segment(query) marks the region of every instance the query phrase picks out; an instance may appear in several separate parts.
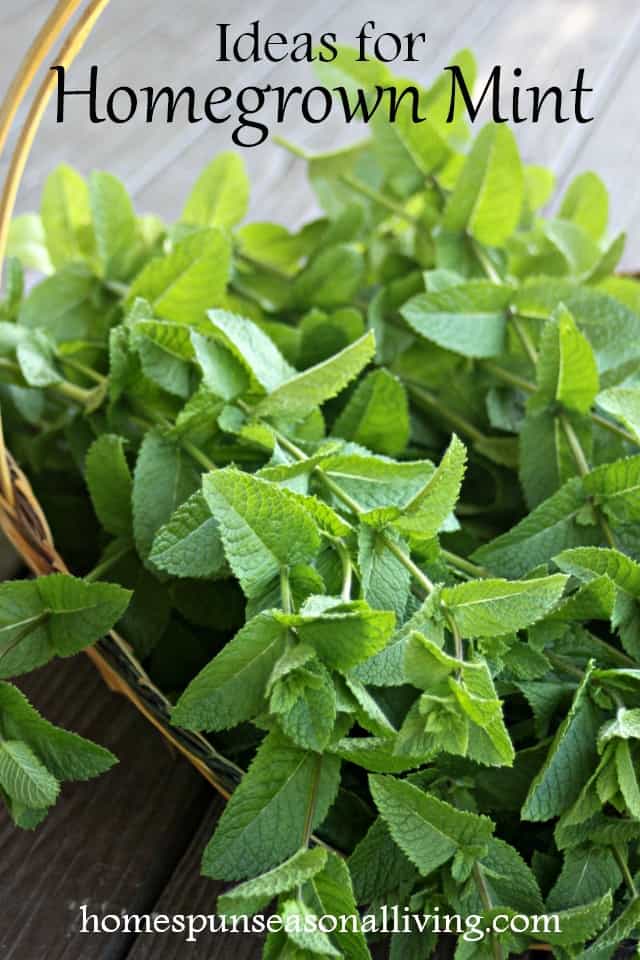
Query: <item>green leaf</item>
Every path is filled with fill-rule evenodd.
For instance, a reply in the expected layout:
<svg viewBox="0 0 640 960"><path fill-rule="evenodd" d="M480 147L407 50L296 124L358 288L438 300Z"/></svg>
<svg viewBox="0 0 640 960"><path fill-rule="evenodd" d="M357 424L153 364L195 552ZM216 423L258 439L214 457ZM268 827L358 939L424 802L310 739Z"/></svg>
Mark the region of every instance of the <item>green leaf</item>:
<svg viewBox="0 0 640 960"><path fill-rule="evenodd" d="M600 951L609 951L616 948L637 929L640 922L640 899L636 896L625 908L615 921L596 938L583 953L584 960L597 960L601 955Z"/></svg>
<svg viewBox="0 0 640 960"><path fill-rule="evenodd" d="M198 486L200 474L190 457L172 439L150 430L144 438L138 457L134 473L132 500L134 536L139 553L143 561L148 558L156 535L162 526L167 523L180 505L189 498Z"/></svg>
<svg viewBox="0 0 640 960"><path fill-rule="evenodd" d="M32 329L41 329L58 343L73 341L89 341L103 337L108 327L109 315L101 301L98 289L98 281L88 273L75 267L67 267L33 287L21 305L19 316L19 323Z"/></svg>
<svg viewBox="0 0 640 960"><path fill-rule="evenodd" d="M557 933L546 929L541 939L554 945L562 945L583 944L587 941L592 939L605 924L611 912L613 901L612 895L609 890L599 899L588 904L557 912Z"/></svg>
<svg viewBox="0 0 640 960"><path fill-rule="evenodd" d="M292 890L310 880L324 869L327 861L327 853L323 848L317 847L311 850L302 849L280 865L256 878L239 885L221 895L218 900L217 909L220 914L241 916L253 914L269 903L274 897Z"/></svg>
<svg viewBox="0 0 640 960"><path fill-rule="evenodd" d="M319 662L313 658L301 668L293 671L273 685L269 704L272 714L277 714L281 731L298 746L321 753L326 749L334 729L337 715L336 691L330 672Z"/></svg>
<svg viewBox="0 0 640 960"><path fill-rule="evenodd" d="M228 227L236 225L245 217L248 208L250 187L243 160L236 152L222 152L202 171L185 205L182 215L183 222L203 227L215 226Z"/></svg>
<svg viewBox="0 0 640 960"><path fill-rule="evenodd" d="M87 254L87 240L91 225L91 213L88 188L84 179L72 168L62 164L47 178L42 197L41 216L48 252L54 267L58 268L68 263L84 260Z"/></svg>
<svg viewBox="0 0 640 960"><path fill-rule="evenodd" d="M597 712L588 697L589 670L577 690L569 712L558 729L548 752L545 762L532 781L521 815L524 820L543 821L559 815L569 808L576 799L595 766L597 755L595 745L596 734L599 725Z"/></svg>
<svg viewBox="0 0 640 960"><path fill-rule="evenodd" d="M394 615L388 611L373 610L363 601L341 602L339 598L315 596L308 599L297 614L274 614L282 623L295 628L300 638L314 649L321 660L333 669L346 672L384 648L390 640L395 624Z"/></svg>
<svg viewBox="0 0 640 960"><path fill-rule="evenodd" d="M640 597L640 565L630 558L614 549L594 547L580 547L564 551L554 558L559 568L570 574L587 581L597 576L607 575L621 589L633 596Z"/></svg>
<svg viewBox="0 0 640 960"><path fill-rule="evenodd" d="M202 491L198 490L182 503L168 521L158 531L154 538L149 558L153 565L177 577L202 578L211 578L223 570L225 557L217 521L212 514Z"/></svg>
<svg viewBox="0 0 640 960"><path fill-rule="evenodd" d="M352 917L357 915L358 911L348 867L337 854L329 852L324 868L313 876L307 883L304 890L317 916L342 917ZM358 929L354 931L351 925L346 925L344 930L340 924L337 930L329 936L337 949L336 954L343 957L348 957L352 960L372 960L364 934Z"/></svg>
<svg viewBox="0 0 640 960"><path fill-rule="evenodd" d="M180 698L173 712L173 723L194 730L224 730L256 717L265 709L267 685L273 668L284 651L286 629L268 613L261 613L248 622L209 664L191 682Z"/></svg>
<svg viewBox="0 0 640 960"><path fill-rule="evenodd" d="M53 267L47 247L45 233L41 217L35 214L24 214L13 219L10 224L7 248L7 255L17 259L25 269L32 269L44 274L49 274L53 272Z"/></svg>
<svg viewBox="0 0 640 960"><path fill-rule="evenodd" d="M588 500L581 480L576 478L569 481L548 499L541 503L510 530L475 551L471 558L501 576L521 576L550 560L564 549L598 542L599 536L596 526L581 522Z"/></svg>
<svg viewBox="0 0 640 960"><path fill-rule="evenodd" d="M59 783L47 770L27 745L21 741L9 740L1 740L0 745L0 784L10 797L31 808L47 808L56 802L59 792Z"/></svg>
<svg viewBox="0 0 640 960"><path fill-rule="evenodd" d="M592 287L582 286L572 282L545 279L524 284L513 294L513 305L517 312L541 317L550 317L559 304L563 303L573 316L580 330L587 336L596 356L602 386L612 386L624 376L628 364L636 361L640 353L640 316L614 297Z"/></svg>
<svg viewBox="0 0 640 960"><path fill-rule="evenodd" d="M41 760L53 776L59 780L87 780L109 770L117 761L116 757L107 750L75 734L55 726L43 718L16 687L6 682L0 682L0 733L3 739L24 741Z"/></svg>
<svg viewBox="0 0 640 960"><path fill-rule="evenodd" d="M581 414L588 412L599 390L599 381L596 361L589 341L578 329L573 318L567 309L562 306L556 312L553 319L547 323L542 333L537 371L538 387L537 403L551 404L558 403Z"/></svg>
<svg viewBox="0 0 640 960"><path fill-rule="evenodd" d="M450 679L449 685L463 711L477 728L470 731L470 746L467 751L472 758L484 763L513 765L515 752L504 722L502 703L498 697L488 668L485 663L479 661L464 665L462 672L462 681ZM489 740L492 749L486 749L485 738Z"/></svg>
<svg viewBox="0 0 640 960"><path fill-rule="evenodd" d="M536 579L517 581L490 579L472 581L442 590L441 598L453 617L463 638L501 636L522 629L535 623L551 610L561 597L568 578L560 574Z"/></svg>
<svg viewBox="0 0 640 960"><path fill-rule="evenodd" d="M249 378L244 367L228 349L217 342L191 331L191 339L195 353L195 358L200 367L204 384L212 393L226 401L230 401L246 392L249 385Z"/></svg>
<svg viewBox="0 0 640 960"><path fill-rule="evenodd" d="M338 394L353 380L373 357L375 353L375 338L372 332L367 332L364 336L329 359L296 375L282 383L258 404L254 412L259 416L278 416L293 420L303 419L317 407Z"/></svg>
<svg viewBox="0 0 640 960"><path fill-rule="evenodd" d="M561 419L550 408L538 413L529 412L521 429L519 441L519 476L528 503L532 508L551 496L567 481L579 473L574 450ZM567 411L564 415L569 428L573 430L586 458L590 458L592 441L592 426L588 417Z"/></svg>
<svg viewBox="0 0 640 960"><path fill-rule="evenodd" d="M208 315L214 329L228 348L265 391L272 392L283 383L296 375L296 371L287 362L267 335L255 324L245 318L223 310L212 310Z"/></svg>
<svg viewBox="0 0 640 960"><path fill-rule="evenodd" d="M371 372L360 381L334 424L333 434L362 445L377 453L393 456L401 454L408 443L410 431L408 403L406 391L401 382L386 370L380 369Z"/></svg>
<svg viewBox="0 0 640 960"><path fill-rule="evenodd" d="M488 852L481 860L482 871L493 903L506 906L528 915L543 912L543 902L538 883L533 872L516 849L497 837L491 837L488 842Z"/></svg>
<svg viewBox="0 0 640 960"><path fill-rule="evenodd" d="M41 330L28 331L19 339L16 349L16 357L22 374L27 384L33 387L43 387L57 383L62 379L54 364L54 353L52 345L45 334Z"/></svg>
<svg viewBox="0 0 640 960"><path fill-rule="evenodd" d="M288 491L264 480L228 468L207 475L203 482L203 493L211 512L218 523L227 558L247 597L257 596L279 572L281 568L310 561L320 548L320 535L314 520L297 499Z"/></svg>
<svg viewBox="0 0 640 960"><path fill-rule="evenodd" d="M402 509L402 515L393 521L393 525L402 533L429 540L438 533L457 503L465 471L467 455L465 446L454 434L441 462L424 487Z"/></svg>
<svg viewBox="0 0 640 960"><path fill-rule="evenodd" d="M193 358L193 350L188 329L185 325L160 321L141 320L133 324L132 342L139 356L143 374L164 390L186 400L190 396L192 381L192 373L189 361Z"/></svg>
<svg viewBox="0 0 640 960"><path fill-rule="evenodd" d="M603 725L598 735L598 745L600 750L602 750L603 745L613 739L640 739L640 708L628 709L624 707L619 707L615 718Z"/></svg>
<svg viewBox="0 0 640 960"><path fill-rule="evenodd" d="M26 672L45 663L55 656L67 657L78 652L93 643L110 630L121 617L132 595L117 585L104 583L89 583L64 574L53 574L30 581L13 581L0 584L0 676L4 677Z"/></svg>
<svg viewBox="0 0 640 960"><path fill-rule="evenodd" d="M94 227L97 252L103 274L107 280L127 281L135 270L140 256L137 239L137 221L131 201L126 190L121 182L111 174L93 171L89 183L89 194Z"/></svg>
<svg viewBox="0 0 640 960"><path fill-rule="evenodd" d="M149 301L156 316L179 323L192 324L197 328L204 323L206 311L223 303L230 265L230 243L224 233L215 228L192 233L176 243L172 250L164 256L151 260L136 278L130 289L127 302L132 305L137 297Z"/></svg>
<svg viewBox="0 0 640 960"><path fill-rule="evenodd" d="M603 464L591 471L584 479L585 490L613 521L621 524L637 522L640 518L640 455Z"/></svg>
<svg viewBox="0 0 640 960"><path fill-rule="evenodd" d="M630 431L636 441L640 443L640 389L632 387L612 387L600 393L596 398L597 406L606 412L616 421L620 423Z"/></svg>
<svg viewBox="0 0 640 960"><path fill-rule="evenodd" d="M386 737L356 737L352 738L343 738L330 747L330 751L345 760L373 773L392 773L399 774L422 766L424 762L424 754L411 756L407 754L394 752L393 741Z"/></svg>
<svg viewBox="0 0 640 960"><path fill-rule="evenodd" d="M399 310L404 319L417 334L447 349L464 356L483 358L496 356L502 353L505 346L506 324L506 312L511 300L513 292L510 287L497 285L485 280L474 280L437 291L416 295Z"/></svg>
<svg viewBox="0 0 640 960"><path fill-rule="evenodd" d="M382 817L388 825L392 837L424 877L451 859L460 849L481 847L489 842L494 826L489 818L460 810L406 782L383 776L370 776L370 783L372 794Z"/></svg>
<svg viewBox="0 0 640 960"><path fill-rule="evenodd" d="M293 297L296 304L303 307L311 307L330 308L349 303L361 285L365 269L365 263L362 255L354 244L339 244L322 250L297 277L293 286Z"/></svg>
<svg viewBox="0 0 640 960"><path fill-rule="evenodd" d="M129 538L132 534L132 520L131 501L133 485L131 474L124 451L124 439L114 434L103 434L95 440L87 452L85 464L86 481L96 515L106 531L117 537Z"/></svg>
<svg viewBox="0 0 640 960"><path fill-rule="evenodd" d="M227 880L237 880L256 875L271 869L293 854L303 844L307 825L313 831L324 819L335 798L339 782L340 760L328 755L323 757L297 748L279 734L271 733L261 745L247 773L231 798L221 817L214 835L204 852L202 868L204 875Z"/></svg>
<svg viewBox="0 0 640 960"><path fill-rule="evenodd" d="M396 506L400 507L405 505L422 489L435 469L429 461L397 462L384 457L369 456L358 453L338 453L327 458L323 464L323 472L327 473L343 490L356 500L363 509L370 510L380 507Z"/></svg>
<svg viewBox="0 0 640 960"><path fill-rule="evenodd" d="M415 867L393 840L386 822L379 816L355 848L348 861L349 869L358 903L368 904L377 899L387 899L387 895L404 885L412 883L416 876Z"/></svg>
<svg viewBox="0 0 640 960"><path fill-rule="evenodd" d="M468 232L480 243L496 246L503 244L516 228L520 219L524 193L524 177L515 137L506 125L486 125L477 137L447 203L443 224L445 229L457 232Z"/></svg>
<svg viewBox="0 0 640 960"><path fill-rule="evenodd" d="M362 596L372 608L380 610L393 610L399 623L403 620L409 596L411 576L408 570L389 549L387 545L387 537L391 537L403 547L400 538L391 531L383 534L364 524L359 527L358 538L358 563Z"/></svg>
<svg viewBox="0 0 640 960"><path fill-rule="evenodd" d="M332 957L340 958L343 956L333 945L327 933L323 932L317 922L317 918L312 909L308 907L302 897L283 900L281 907L284 928L287 932L288 944L293 944L304 957L314 958L318 956L323 958Z"/></svg>
<svg viewBox="0 0 640 960"><path fill-rule="evenodd" d="M595 173L586 172L574 178L568 188L563 199L559 212L560 217L574 222L587 231L595 241L600 241L606 229L608 218L608 196L606 188L601 180Z"/></svg>
<svg viewBox="0 0 640 960"><path fill-rule="evenodd" d="M550 912L588 904L601 897L608 891L615 892L622 881L622 875L611 850L602 847L583 846L569 849L564 852L564 860L562 869L549 895L547 904Z"/></svg>
<svg viewBox="0 0 640 960"><path fill-rule="evenodd" d="M620 789L626 805L629 812L634 819L640 819L640 787L637 780L634 763L629 744L627 740L618 740L615 749L615 759L617 776Z"/></svg>

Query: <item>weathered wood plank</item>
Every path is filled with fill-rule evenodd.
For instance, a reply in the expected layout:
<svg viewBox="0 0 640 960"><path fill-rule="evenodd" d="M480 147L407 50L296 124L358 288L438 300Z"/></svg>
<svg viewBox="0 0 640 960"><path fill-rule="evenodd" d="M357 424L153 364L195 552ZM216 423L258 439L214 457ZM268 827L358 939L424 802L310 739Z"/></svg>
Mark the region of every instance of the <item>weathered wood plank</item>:
<svg viewBox="0 0 640 960"><path fill-rule="evenodd" d="M0 884L2 908L0 927L0 955L5 960L58 960L69 958L116 960L125 954L130 940L126 935L82 935L78 925L80 904L100 913L143 912L150 910L173 871L211 799L211 791L185 761L176 757L143 718L123 699L108 692L87 659L78 656L71 661L59 661L21 681L20 686L48 718L109 747L121 762L101 778L86 784L66 785L60 802L43 825L34 833L19 832L0 810Z"/></svg>
<svg viewBox="0 0 640 960"><path fill-rule="evenodd" d="M173 916L181 914L215 914L216 900L224 885L200 876L200 862L203 849L211 836L224 805L220 798L216 798L208 814L204 818L188 849L167 885L153 907L153 913ZM127 956L127 960L181 960L186 952L192 960L221 960L231 956L236 960L257 960L261 954L262 938L256 935L213 934L209 932L201 934L195 943L185 944L185 933L168 933L139 935Z"/></svg>
<svg viewBox="0 0 640 960"><path fill-rule="evenodd" d="M636 56L640 38L640 16L636 15L624 33L625 44L620 56L611 67L599 90L600 94L596 109L596 120L585 128L583 136L568 142L560 184L563 188L575 174L587 169L596 171L603 179L610 193L610 235L620 230L627 230L627 242L622 265L629 269L638 269L640 265L640 231L637 226L640 213L640 185L637 174L640 158L640 141L638 137L637 94L640 83L640 62Z"/></svg>

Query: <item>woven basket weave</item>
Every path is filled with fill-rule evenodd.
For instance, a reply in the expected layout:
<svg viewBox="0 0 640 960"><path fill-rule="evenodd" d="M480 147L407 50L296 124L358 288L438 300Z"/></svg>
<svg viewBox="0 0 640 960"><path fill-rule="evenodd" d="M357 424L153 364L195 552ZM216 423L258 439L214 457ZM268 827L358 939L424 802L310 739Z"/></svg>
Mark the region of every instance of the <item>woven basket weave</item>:
<svg viewBox="0 0 640 960"><path fill-rule="evenodd" d="M152 682L126 642L113 631L86 652L110 689L126 696L136 708L224 796L228 797L242 775L241 769L220 755L204 737L172 726L169 720L171 704ZM57 551L45 516L26 477L6 447L0 417L0 527L34 575L68 572L66 564ZM60 0L30 47L0 107L0 157L3 151L19 107L50 48L63 31L84 0ZM55 73L49 72L37 91L16 142L0 201L0 278L5 254L9 227L21 178L37 130L56 83ZM90 0L72 27L53 63L68 67L78 53L109 0Z"/></svg>

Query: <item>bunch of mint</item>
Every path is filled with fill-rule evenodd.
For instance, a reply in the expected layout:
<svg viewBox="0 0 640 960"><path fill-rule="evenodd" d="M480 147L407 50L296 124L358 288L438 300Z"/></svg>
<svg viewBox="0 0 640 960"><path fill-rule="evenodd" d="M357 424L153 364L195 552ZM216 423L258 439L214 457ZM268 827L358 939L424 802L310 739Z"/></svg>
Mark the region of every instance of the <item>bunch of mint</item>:
<svg viewBox="0 0 640 960"><path fill-rule="evenodd" d="M486 126L471 142L464 122L445 123L445 81L422 93L427 123L375 121L361 144L307 159L310 180L325 214L294 233L272 222L244 224L250 189L239 157L220 154L199 178L176 225L137 215L121 183L101 172L86 181L64 166L46 182L40 213L14 222L0 326L0 397L5 441L35 486L60 551L80 579L61 575L0 585L0 677L9 678L88 646L114 625L174 704L173 724L209 735L216 749L246 771L203 856L204 874L240 884L220 897L220 912L249 915L276 901L280 914L296 919L390 907L478 915L558 913L560 932L507 933L458 943L456 960L509 957L544 941L555 957L606 960L640 925L640 783L640 286L614 274L625 239L605 240L608 195L595 174L577 176L551 219L538 215L554 188L550 172L523 164L507 127ZM60 779L97 774L113 761L105 751L46 723L8 681L0 684L0 789L17 824L35 826L57 798ZM302 932L294 924L266 940L266 960L365 959L371 955L363 932ZM339 63L321 68L351 85L404 84L343 50ZM392 935L391 960L426 960L437 947L435 933ZM25 295L22 266L47 275ZM457 59L470 77L473 60L464 52Z"/></svg>

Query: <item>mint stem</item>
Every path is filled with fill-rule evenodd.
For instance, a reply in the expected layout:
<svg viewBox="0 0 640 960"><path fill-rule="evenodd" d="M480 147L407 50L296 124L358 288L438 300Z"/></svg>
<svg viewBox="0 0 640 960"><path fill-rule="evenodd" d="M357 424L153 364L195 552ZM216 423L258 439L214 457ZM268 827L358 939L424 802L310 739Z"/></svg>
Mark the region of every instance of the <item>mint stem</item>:
<svg viewBox="0 0 640 960"><path fill-rule="evenodd" d="M493 905L482 867L476 860L473 869L473 877L485 910L489 912L493 909ZM493 953L495 960L504 960L503 948L494 932L491 936Z"/></svg>

